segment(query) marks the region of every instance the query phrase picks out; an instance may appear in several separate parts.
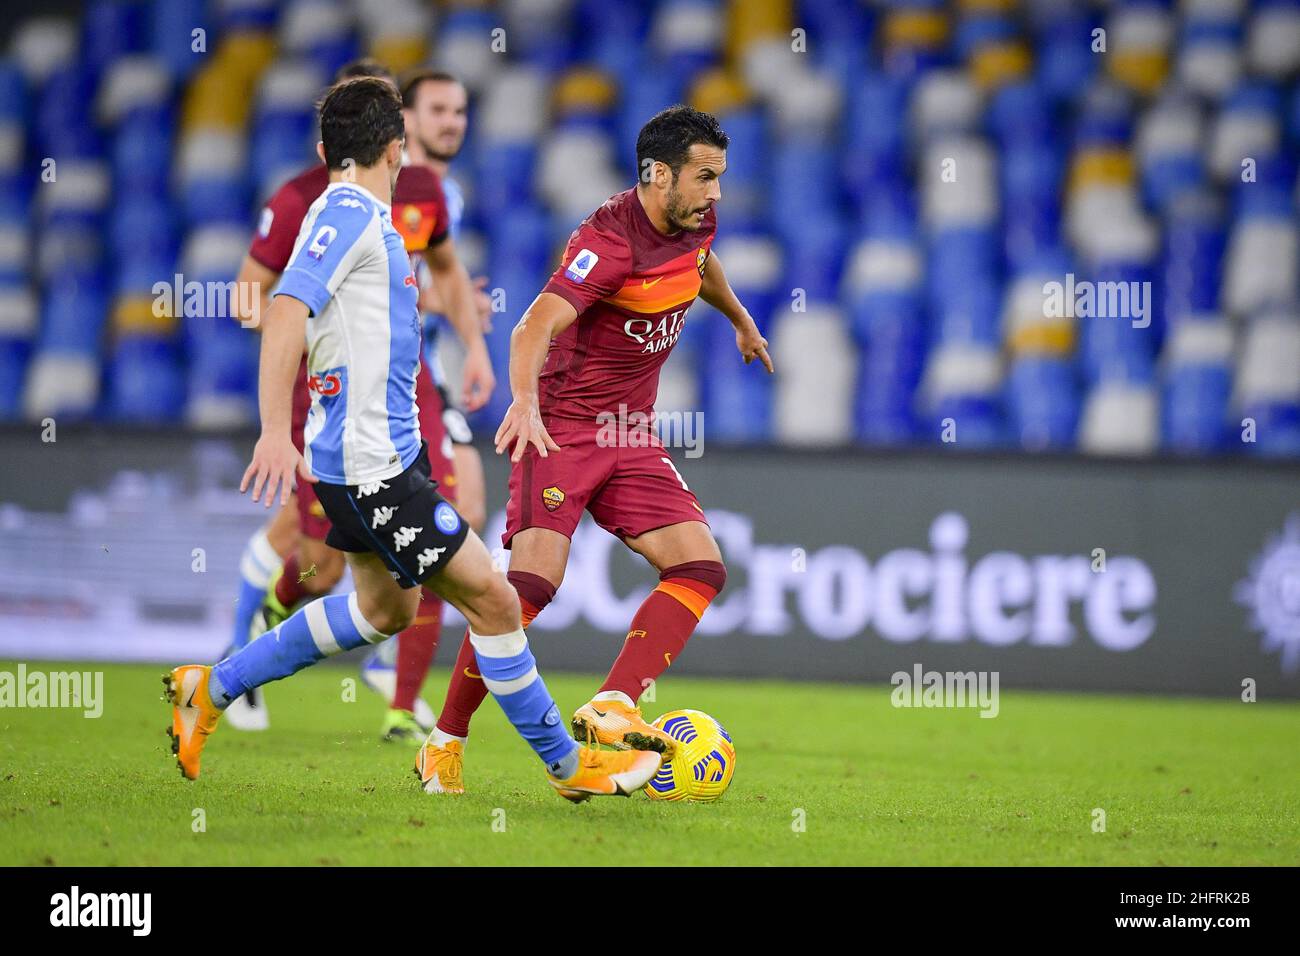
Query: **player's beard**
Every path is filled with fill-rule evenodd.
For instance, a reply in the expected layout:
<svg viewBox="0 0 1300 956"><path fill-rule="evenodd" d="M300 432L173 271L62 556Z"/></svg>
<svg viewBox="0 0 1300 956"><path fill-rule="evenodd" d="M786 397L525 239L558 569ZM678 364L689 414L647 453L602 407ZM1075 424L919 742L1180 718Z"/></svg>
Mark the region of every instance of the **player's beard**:
<svg viewBox="0 0 1300 956"><path fill-rule="evenodd" d="M441 152L433 147L427 140L421 138L420 141L421 146L427 158L439 162L450 163L458 154L460 150L459 146L454 150L449 153Z"/></svg>
<svg viewBox="0 0 1300 956"><path fill-rule="evenodd" d="M666 210L669 223L675 230L684 229L694 231L700 227L695 221L695 214L703 207L694 207L684 200L674 183L670 185L666 201Z"/></svg>

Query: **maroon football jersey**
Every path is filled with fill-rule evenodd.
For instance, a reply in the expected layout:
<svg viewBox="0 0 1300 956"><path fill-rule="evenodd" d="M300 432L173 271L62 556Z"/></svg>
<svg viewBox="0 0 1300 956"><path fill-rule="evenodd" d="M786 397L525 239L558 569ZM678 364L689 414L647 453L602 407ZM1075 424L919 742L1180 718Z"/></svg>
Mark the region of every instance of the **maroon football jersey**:
<svg viewBox="0 0 1300 956"><path fill-rule="evenodd" d="M716 213L711 206L699 231L681 230L665 237L649 220L634 187L610 198L571 234L561 264L543 290L563 297L577 309L578 319L552 340L539 380L539 400L542 416L595 422L599 413L619 414L620 405L626 405L628 413L652 414L662 366L680 336L688 309L698 295L704 269L716 228Z"/></svg>
<svg viewBox="0 0 1300 956"><path fill-rule="evenodd" d="M275 273L283 272L288 263L303 220L312 203L319 197L329 183L329 169L322 162L304 171L280 187L262 210L258 231L250 244L249 256ZM425 166L404 166L398 176L392 204L392 219L394 226L402 236L408 252L417 252L440 243L449 233L450 221L440 179L435 171Z"/></svg>

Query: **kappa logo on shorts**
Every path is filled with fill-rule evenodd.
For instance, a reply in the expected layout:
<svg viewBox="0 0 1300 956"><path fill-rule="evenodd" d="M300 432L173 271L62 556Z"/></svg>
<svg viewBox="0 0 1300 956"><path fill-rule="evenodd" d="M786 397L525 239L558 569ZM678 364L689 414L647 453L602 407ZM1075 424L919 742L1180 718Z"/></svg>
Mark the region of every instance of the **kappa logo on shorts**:
<svg viewBox="0 0 1300 956"><path fill-rule="evenodd" d="M626 639L644 638L647 635L647 631L639 629L628 631Z"/></svg>
<svg viewBox="0 0 1300 956"><path fill-rule="evenodd" d="M362 484L357 487L356 498L362 498L377 493L381 490L387 490L390 486L381 480Z"/></svg>
<svg viewBox="0 0 1300 956"><path fill-rule="evenodd" d="M542 490L541 495L544 506L550 511L554 512L562 505L565 500L565 493L556 486L551 486Z"/></svg>
<svg viewBox="0 0 1300 956"><path fill-rule="evenodd" d="M399 552L405 547L413 543L420 532L424 530L422 527L413 527L403 526L393 535L394 545L394 552Z"/></svg>
<svg viewBox="0 0 1300 956"><path fill-rule="evenodd" d="M441 556L447 549L446 547L440 547L436 548L427 548L417 556L417 576L423 576L428 569L436 564Z"/></svg>
<svg viewBox="0 0 1300 956"><path fill-rule="evenodd" d="M374 508L371 529L383 527L392 517L395 513L397 509L391 506L382 506Z"/></svg>

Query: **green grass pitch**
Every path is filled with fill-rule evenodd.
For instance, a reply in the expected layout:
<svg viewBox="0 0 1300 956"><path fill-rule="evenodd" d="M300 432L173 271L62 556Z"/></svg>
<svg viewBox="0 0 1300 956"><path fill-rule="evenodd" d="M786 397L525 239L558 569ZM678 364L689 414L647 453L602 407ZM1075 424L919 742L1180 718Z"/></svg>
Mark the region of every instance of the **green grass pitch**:
<svg viewBox="0 0 1300 956"><path fill-rule="evenodd" d="M467 794L458 798L425 796L412 775L413 748L376 739L383 705L358 682L353 703L344 700L350 666L321 666L266 689L273 728L255 735L221 727L208 746L200 782L183 781L168 750L159 666L86 665L104 669L104 714L95 720L69 710L0 708L0 865L280 864L285 865L622 865L990 864L1169 865L1297 864L1300 860L1300 704L1003 692L999 717L983 720L975 710L894 709L886 687L692 679L667 675L646 714L689 706L715 714L732 733L738 752L736 779L721 802L704 805L654 803L639 795L572 806L550 791L539 765L490 701L478 715L466 762ZM570 712L597 687L593 677L553 674L547 680L562 709ZM448 673L435 670L425 695L439 703ZM1097 807L1105 812L1105 832L1093 832ZM73 664L29 664L31 669L73 669Z"/></svg>

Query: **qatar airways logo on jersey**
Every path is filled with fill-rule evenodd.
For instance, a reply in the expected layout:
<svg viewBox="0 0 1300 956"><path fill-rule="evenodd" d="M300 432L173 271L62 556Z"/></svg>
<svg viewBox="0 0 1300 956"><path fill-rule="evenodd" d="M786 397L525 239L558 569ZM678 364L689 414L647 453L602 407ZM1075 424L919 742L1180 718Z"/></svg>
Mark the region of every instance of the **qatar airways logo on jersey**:
<svg viewBox="0 0 1300 956"><path fill-rule="evenodd" d="M687 308L663 315L657 322L646 318L631 318L624 323L623 332L643 347L642 354L652 354L671 349L679 338L684 325Z"/></svg>

